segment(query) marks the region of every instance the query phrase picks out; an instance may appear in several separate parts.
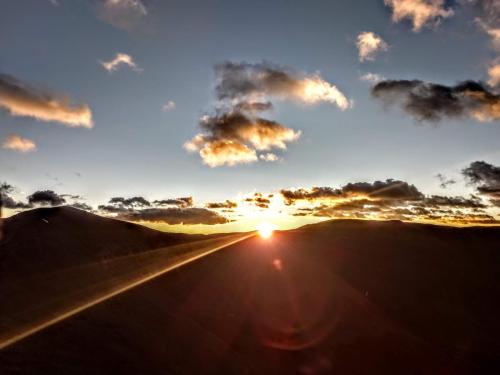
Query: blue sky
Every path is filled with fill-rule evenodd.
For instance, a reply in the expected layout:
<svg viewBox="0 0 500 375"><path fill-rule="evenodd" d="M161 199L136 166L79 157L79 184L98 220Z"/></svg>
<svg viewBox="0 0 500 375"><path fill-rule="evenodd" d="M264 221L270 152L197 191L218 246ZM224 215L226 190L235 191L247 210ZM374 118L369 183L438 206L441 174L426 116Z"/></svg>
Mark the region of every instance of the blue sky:
<svg viewBox="0 0 500 375"><path fill-rule="evenodd" d="M448 189L445 194L467 194L475 189L463 183L460 171L473 161L484 160L494 165L500 163L500 128L497 120L480 122L473 118L446 118L438 123L420 123L396 106L387 110L370 94L372 83L360 80L360 76L370 71L391 80L416 79L452 86L462 80L488 80L488 68L497 58L490 39L474 20L478 15L477 9L455 3L443 4L454 10L454 17L432 20L418 32L412 30L411 17L397 23L390 19L395 10L382 1L198 1L141 1L147 13L132 27L119 28L99 13L101 1L56 1L3 1L0 19L0 72L48 91L67 95L74 103L86 103L92 111L94 128L71 128L55 122L45 122L26 116L13 116L7 111L0 111L0 140L14 133L36 142L37 151L23 153L0 148L0 165L2 179L17 187L17 195L43 189L83 195L89 204L97 205L114 196L142 195L154 199L191 195L199 202L228 199L256 191L271 192L290 187L337 186L352 182L397 179L413 184L428 195L444 193L435 177L438 172L461 181ZM317 73L326 81L336 86L355 105L346 111L326 102L309 105L280 100L266 117L303 133L298 140L288 144L287 150L275 150L281 160L212 168L203 164L198 154L186 152L182 145L199 132L198 119L213 110L216 100L214 66L227 61L257 63L266 61L310 75ZM378 53L374 61L360 62L356 45L357 35L370 30L390 45L387 51ZM110 73L99 62L112 59L118 52L130 55L141 70L137 71L125 65ZM175 102L175 108L165 112L161 107L169 101Z"/></svg>

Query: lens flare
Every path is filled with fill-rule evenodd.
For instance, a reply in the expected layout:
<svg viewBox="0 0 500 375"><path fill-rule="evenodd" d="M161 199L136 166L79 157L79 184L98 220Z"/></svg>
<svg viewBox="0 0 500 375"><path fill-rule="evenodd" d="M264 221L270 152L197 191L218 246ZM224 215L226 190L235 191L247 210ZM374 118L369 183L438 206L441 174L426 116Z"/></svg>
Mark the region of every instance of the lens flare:
<svg viewBox="0 0 500 375"><path fill-rule="evenodd" d="M268 239L272 236L274 229L274 225L271 224L266 222L262 222L264 223L259 224L257 228L259 236L264 239Z"/></svg>

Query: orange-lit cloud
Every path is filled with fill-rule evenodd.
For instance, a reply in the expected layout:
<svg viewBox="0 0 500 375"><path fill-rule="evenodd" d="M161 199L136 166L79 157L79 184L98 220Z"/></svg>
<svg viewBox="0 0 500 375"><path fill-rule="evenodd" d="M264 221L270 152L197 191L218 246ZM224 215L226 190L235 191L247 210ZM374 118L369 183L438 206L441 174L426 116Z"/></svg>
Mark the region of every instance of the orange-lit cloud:
<svg viewBox="0 0 500 375"><path fill-rule="evenodd" d="M238 102L259 99L274 98L284 100L290 100L306 104L313 104L323 102L327 102L335 105L342 110L348 109L351 105L350 101L335 85L324 80L318 73L309 75L267 62L258 63L236 62L226 62L216 66L217 83L216 92L219 100L230 100L234 102Z"/></svg>
<svg viewBox="0 0 500 375"><path fill-rule="evenodd" d="M211 116L206 116L201 119L200 126L205 132L197 135L183 146L189 151L199 153L205 164L214 167L225 165L235 165L241 163L250 163L258 160L257 151L268 150L273 148L286 149L287 143L297 140L300 136L300 131L293 130L273 121L248 116L240 112L229 112Z"/></svg>
<svg viewBox="0 0 500 375"><path fill-rule="evenodd" d="M36 119L49 122L54 121L70 127L80 127L93 128L92 113L88 105L84 104L78 105L72 105L69 100L65 97L41 90L30 86L8 75L0 74L0 108L4 108L13 116L23 116L36 118Z"/></svg>
<svg viewBox="0 0 500 375"><path fill-rule="evenodd" d="M356 44L358 49L359 59L362 62L367 60L371 61L375 60L375 57L378 53L389 50L389 45L379 36L372 32L363 32L358 35Z"/></svg>
<svg viewBox="0 0 500 375"><path fill-rule="evenodd" d="M393 22L399 22L405 19L409 19L413 25L413 31L416 32L420 31L424 26L437 24L442 19L450 17L454 15L454 10L445 7L445 0L384 0L384 3L392 9L392 18Z"/></svg>
<svg viewBox="0 0 500 375"><path fill-rule="evenodd" d="M24 153L36 151L36 145L34 141L30 139L24 138L16 134L10 134L3 143L2 148L17 151Z"/></svg>
<svg viewBox="0 0 500 375"><path fill-rule="evenodd" d="M117 53L114 58L108 61L101 61L100 63L108 72L112 72L117 70L121 65L126 65L138 72L142 72L142 69L138 68L138 67L133 59L130 55L123 53Z"/></svg>
<svg viewBox="0 0 500 375"><path fill-rule="evenodd" d="M198 151L204 163L205 164L211 167L217 167L225 165L232 166L243 163L244 164L254 162L258 160L257 155L255 150L240 142L235 140L217 139L213 140L198 133L192 140L187 142L184 146L188 151L193 152Z"/></svg>
<svg viewBox="0 0 500 375"><path fill-rule="evenodd" d="M286 204L295 208L294 216L311 216L315 217L384 220L397 220L440 223L445 224L500 224L500 221L487 211L494 207L494 203L487 205L480 197L472 195L468 197L457 196L453 197L435 195L427 196L422 193L414 186L402 181L388 180L371 183L364 182L350 183L338 188L326 187L314 187L309 189L285 190L280 191Z"/></svg>
<svg viewBox="0 0 500 375"><path fill-rule="evenodd" d="M488 77L489 75L488 83L490 86L495 87L500 86L500 63L496 63L492 65L491 65L488 70Z"/></svg>

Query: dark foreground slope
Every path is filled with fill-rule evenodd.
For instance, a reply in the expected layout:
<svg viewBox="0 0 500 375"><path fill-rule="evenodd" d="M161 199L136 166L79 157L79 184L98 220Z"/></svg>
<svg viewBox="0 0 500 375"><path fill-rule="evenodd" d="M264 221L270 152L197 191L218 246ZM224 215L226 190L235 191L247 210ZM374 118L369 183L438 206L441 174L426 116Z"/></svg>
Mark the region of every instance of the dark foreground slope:
<svg viewBox="0 0 500 375"><path fill-rule="evenodd" d="M298 230L276 233L270 241L254 238L241 242L127 292L0 351L0 373L41 374L107 374L112 373L151 374L330 374L500 374L500 284L498 280L500 266L500 228L471 228L463 229L391 222L336 221L309 226Z"/></svg>
<svg viewBox="0 0 500 375"><path fill-rule="evenodd" d="M4 277L17 277L24 274L44 272L62 268L153 249L199 239L199 237L182 234L165 233L149 229L135 224L102 217L71 207L54 207L52 208L40 208L23 212L3 220L2 237L0 243L0 280Z"/></svg>

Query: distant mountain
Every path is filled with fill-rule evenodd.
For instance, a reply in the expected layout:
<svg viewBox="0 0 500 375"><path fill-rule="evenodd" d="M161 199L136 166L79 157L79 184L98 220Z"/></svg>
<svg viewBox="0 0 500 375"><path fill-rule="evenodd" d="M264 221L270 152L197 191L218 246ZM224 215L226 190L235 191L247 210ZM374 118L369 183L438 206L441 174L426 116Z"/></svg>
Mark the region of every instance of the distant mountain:
<svg viewBox="0 0 500 375"><path fill-rule="evenodd" d="M76 208L63 206L64 207L39 208L23 212L3 220L2 235L0 242L0 277L18 276L28 273L38 273L129 254L199 239L204 236L160 232L140 225L99 216Z"/></svg>

